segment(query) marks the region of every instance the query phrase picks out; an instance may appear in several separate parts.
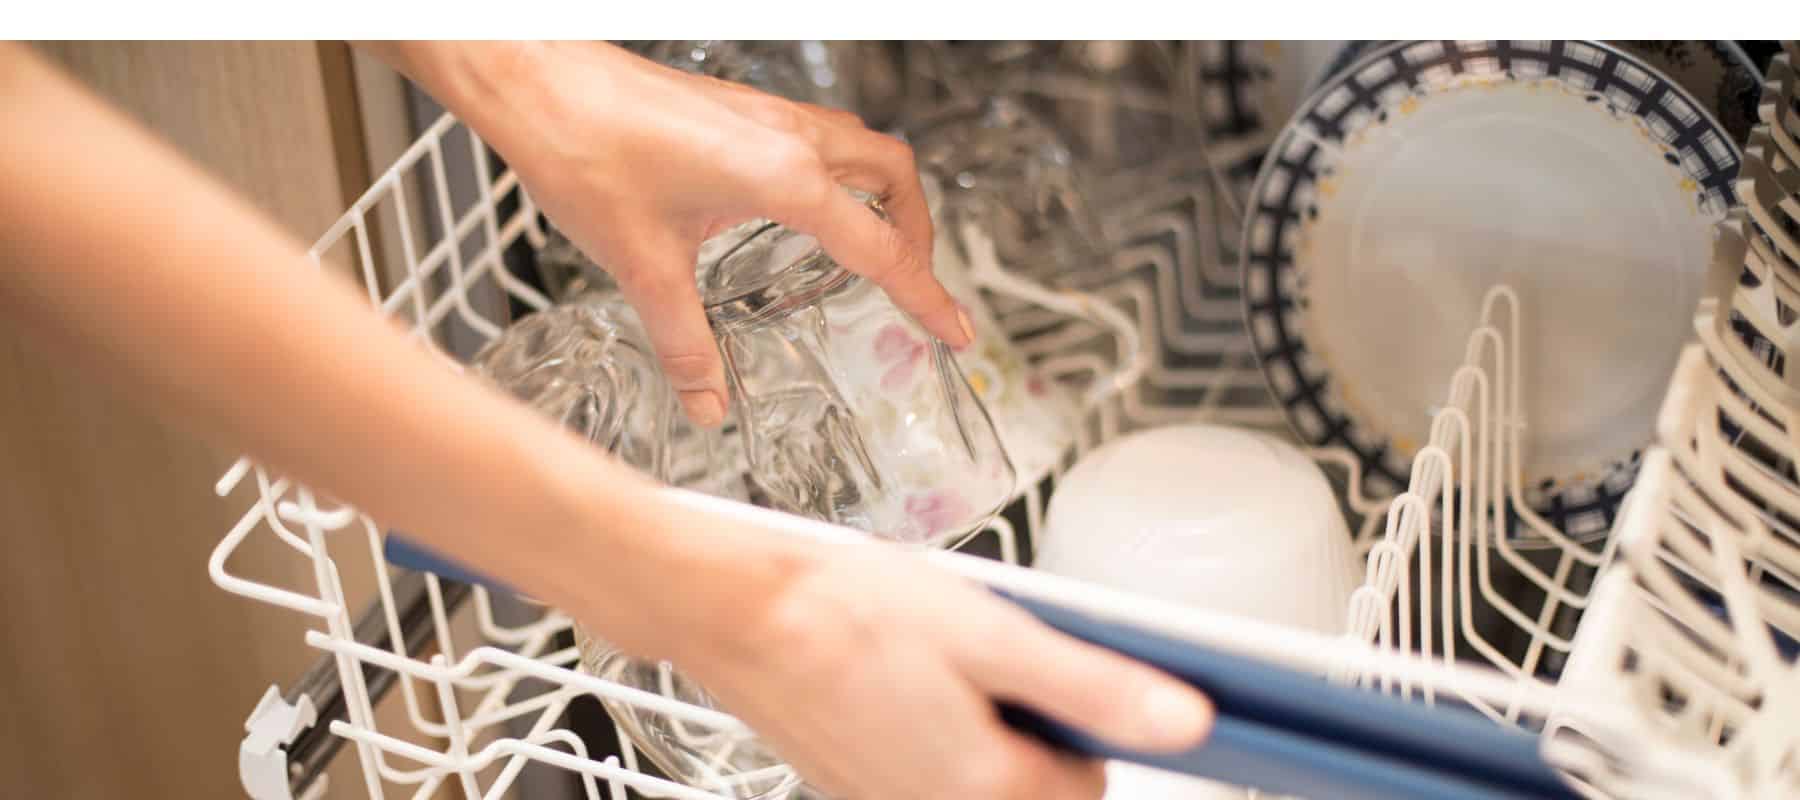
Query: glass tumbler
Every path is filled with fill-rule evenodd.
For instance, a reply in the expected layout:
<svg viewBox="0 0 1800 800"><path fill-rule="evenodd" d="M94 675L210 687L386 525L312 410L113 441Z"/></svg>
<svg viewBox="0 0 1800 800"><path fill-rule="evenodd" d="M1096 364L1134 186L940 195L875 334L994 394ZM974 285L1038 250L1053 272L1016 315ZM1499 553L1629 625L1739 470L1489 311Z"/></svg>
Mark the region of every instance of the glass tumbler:
<svg viewBox="0 0 1800 800"><path fill-rule="evenodd" d="M649 347L639 317L617 294L590 292L577 301L523 317L480 353L473 362L475 370L524 402L631 465L659 479L689 488L741 499L744 495L730 488L743 474L717 433L686 423ZM754 738L741 733L698 728L669 715L626 702L602 698L604 707L644 757L676 781L743 800L781 797L799 782L793 771ZM575 631L582 671L612 682L706 708L717 707L709 693L665 662L635 658L578 626Z"/></svg>
<svg viewBox="0 0 1800 800"><path fill-rule="evenodd" d="M996 291L993 283L984 283L971 268L957 244L956 217L945 209L938 181L926 174L922 181L936 226L933 266L938 279L962 305L977 327L975 343L954 353L956 359L977 396L988 409L1018 475L1017 494L1041 483L1075 444L1081 405L1069 386L1034 366L1013 342L991 306L990 300L1022 299L1019 293ZM1026 280L1019 277L1002 289L1014 289ZM1034 284L1029 288L1047 295L1052 292ZM1063 293L1058 299L1074 297L1076 293Z"/></svg>
<svg viewBox="0 0 1800 800"><path fill-rule="evenodd" d="M1074 445L1081 411L1136 380L1139 347L1133 320L1096 297L1069 289L1105 284L1110 259L1083 194L1082 181L1057 133L1010 99L997 98L943 108L922 118L907 134L921 166L922 182L938 233L934 266L943 283L981 323L979 345L957 353L958 360L992 414L1024 485L1036 485ZM1017 344L1005 334L1009 329L1024 334L1021 339L1055 336L1057 346L1038 349L1064 359L1083 349L1106 366L1089 372L1079 403L1066 380L1051 380L1026 360Z"/></svg>
<svg viewBox="0 0 1800 800"><path fill-rule="evenodd" d="M669 475L669 443L684 421L645 337L632 331L637 319L623 303L592 302L558 306L523 317L476 354L470 367L521 401L623 461L661 480Z"/></svg>
<svg viewBox="0 0 1800 800"><path fill-rule="evenodd" d="M842 268L808 235L771 223L742 241L706 272L701 289L725 365L750 476L753 503L857 528L895 541L952 546L978 531L1011 498L1015 472L991 419L947 348L891 303L878 286Z"/></svg>
<svg viewBox="0 0 1800 800"><path fill-rule="evenodd" d="M1187 121L1178 115L1184 52L1180 42L1111 41L1046 42L1040 41L979 41L936 46L935 61L924 67L948 76L952 97L1013 96L1054 124L1083 163L1105 172L1143 167L1190 144L1184 136Z"/></svg>
<svg viewBox="0 0 1800 800"><path fill-rule="evenodd" d="M1012 270L1064 283L1079 283L1081 277L1092 276L1108 263L1104 235L1087 199L1086 178L1057 131L1020 103L1003 96L943 108L917 121L904 132L922 173L936 177L943 190L943 221L954 226L967 222L984 230L994 243L997 257Z"/></svg>

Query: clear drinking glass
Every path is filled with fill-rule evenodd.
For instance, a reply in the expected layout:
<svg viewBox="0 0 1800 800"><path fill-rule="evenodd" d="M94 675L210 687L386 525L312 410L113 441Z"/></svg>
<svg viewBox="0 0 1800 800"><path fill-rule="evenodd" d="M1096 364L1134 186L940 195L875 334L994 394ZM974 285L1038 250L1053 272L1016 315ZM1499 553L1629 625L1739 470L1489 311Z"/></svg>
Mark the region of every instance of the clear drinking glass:
<svg viewBox="0 0 1800 800"><path fill-rule="evenodd" d="M665 774L678 782L738 800L774 800L787 797L800 782L798 774L754 736L688 724L669 715L619 701L601 700L603 706L640 753ZM635 658L576 629L582 670L599 678L696 706L728 713L706 690L666 662Z"/></svg>
<svg viewBox="0 0 1800 800"><path fill-rule="evenodd" d="M1042 481L1075 444L1075 434L1081 407L1070 387L1039 370L1017 348L990 306L990 299L1007 299L1018 294L983 294L983 287L994 293L994 284L981 282L956 243L956 218L943 208L943 193L933 175L923 175L923 187L936 224L936 242L932 248L932 270L976 325L976 342L956 352L956 362L992 418L1020 480L1014 494L1022 494ZM1033 285L1036 291L1051 294L1048 289ZM1025 283L1021 276L1012 283Z"/></svg>
<svg viewBox="0 0 1800 800"><path fill-rule="evenodd" d="M673 393L659 369L637 314L614 293L590 292L569 305L558 306L520 319L473 359L474 370L534 408L635 467L659 479L684 487L743 500L744 463L718 432L691 425L679 411ZM673 779L731 797L777 798L799 783L792 770L748 735L695 728L667 715L616 700L602 699L602 704L643 756ZM582 671L626 686L711 709L717 705L706 691L666 663L633 657L576 626Z"/></svg>
<svg viewBox="0 0 1800 800"><path fill-rule="evenodd" d="M737 245L705 274L702 291L725 364L750 475L754 503L853 527L896 541L951 545L978 531L1011 497L1015 471L988 415L947 348L891 303L878 287L840 267L809 235L769 224Z"/></svg>
<svg viewBox="0 0 1800 800"><path fill-rule="evenodd" d="M1188 121L1181 116L1187 70L1195 71L1182 44L1165 42L1095 41L1068 42L982 41L937 45L910 66L940 75L950 97L1008 96L1020 99L1061 131L1082 163L1106 172L1143 166L1187 147Z"/></svg>
<svg viewBox="0 0 1800 800"><path fill-rule="evenodd" d="M682 421L671 390L644 338L630 330L636 316L622 317L623 304L584 303L556 307L521 318L474 356L471 368L531 407L557 421L623 461L660 479L669 475L669 442Z"/></svg>
<svg viewBox="0 0 1800 800"><path fill-rule="evenodd" d="M998 97L946 107L916 122L904 132L922 173L936 176L944 192L942 213L947 224L973 223L993 239L997 257L1012 270L1047 278L1092 275L1106 263L1104 237L1087 199L1086 180L1057 131L1024 106L1008 98Z"/></svg>
<svg viewBox="0 0 1800 800"><path fill-rule="evenodd" d="M1081 411L1137 379L1139 347L1133 320L1095 297L1068 289L1104 281L1109 260L1085 198L1081 177L1056 133L1015 102L1001 98L948 107L926 117L907 133L920 162L922 182L938 232L934 268L940 279L979 322L977 345L955 354L977 393L991 412L1024 486L1036 485L1074 445ZM1108 368L1086 374L1086 389L1079 403L1066 383L1052 380L1028 363L1000 320L1002 316L1019 330L1058 336L1057 358L1087 351ZM1026 274L1061 286L1054 291Z"/></svg>

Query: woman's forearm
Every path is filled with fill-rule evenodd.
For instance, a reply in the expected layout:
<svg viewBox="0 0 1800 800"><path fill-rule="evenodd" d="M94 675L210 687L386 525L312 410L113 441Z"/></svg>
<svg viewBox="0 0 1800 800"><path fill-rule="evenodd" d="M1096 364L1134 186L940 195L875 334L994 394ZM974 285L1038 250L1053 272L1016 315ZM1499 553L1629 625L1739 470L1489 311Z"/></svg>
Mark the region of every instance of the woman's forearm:
<svg viewBox="0 0 1800 800"><path fill-rule="evenodd" d="M574 48L611 57L630 57L612 47L596 42L516 42L374 41L354 44L412 80L504 153L520 145L511 134L521 120L532 119L544 111L558 79L555 62L557 48ZM582 90L604 96L608 87L593 84L605 76L589 73L583 75Z"/></svg>
<svg viewBox="0 0 1800 800"><path fill-rule="evenodd" d="M652 483L480 383L446 369L369 308L354 288L315 269L298 243L166 147L18 45L0 45L0 214L0 309L64 362L108 375L124 402L142 402L392 525L472 565L572 611L626 648L671 654L663 640L671 626L732 625L731 609L754 610L757 592L776 592L801 552L749 532L703 527L672 535L659 533L680 520L651 496ZM692 586L736 587L735 600L695 591L652 605L670 574L693 576Z"/></svg>

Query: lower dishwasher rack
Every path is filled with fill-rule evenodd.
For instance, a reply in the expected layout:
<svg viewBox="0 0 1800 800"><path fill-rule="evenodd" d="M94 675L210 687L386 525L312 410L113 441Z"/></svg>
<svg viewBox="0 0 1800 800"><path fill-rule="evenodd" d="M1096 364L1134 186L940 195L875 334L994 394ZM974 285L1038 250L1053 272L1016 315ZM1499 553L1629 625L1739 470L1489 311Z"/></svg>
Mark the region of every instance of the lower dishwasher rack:
<svg viewBox="0 0 1800 800"><path fill-rule="evenodd" d="M1338 484L1367 568L1339 636L1321 637L1244 621L1168 614L1168 609L1036 584L1024 568L1055 479L1077 456L1124 431L1177 421L1213 421L1275 429L1283 422L1267 396L1246 335L1208 339L1209 366L1182 366L1164 352L1192 347L1158 304L1201 318L1237 319L1236 275L1219 264L1213 192L1224 183L1215 164L1199 164L1157 196L1141 197L1106 223L1119 245L1115 266L1154 277L1105 298L1133 309L1146 363L1141 379L1095 407L1077 444L1044 485L1029 487L967 547L983 558L944 553L946 567L1019 591L1420 702L1468 704L1499 723L1543 731L1574 786L1593 797L1680 796L1698 780L1719 781L1716 796L1764 796L1726 757L1767 727L1715 735L1711 749L1667 732L1678 712L1650 703L1596 711L1582 697L1600 687L1658 683L1657 659L1632 656L1656 645L1636 634L1669 613L1613 553L1617 535L1598 542L1573 540L1529 512L1520 500L1519 297L1504 285L1487 291L1480 325L1468 335L1467 360L1446 381L1445 400L1413 464L1407 490L1392 498L1362 497L1358 460L1346 450L1310 451ZM247 792L257 799L324 796L324 765L349 745L369 797L508 796L527 770L558 772L578 797L730 798L656 777L621 734L603 754L570 729L567 713L589 695L643 704L633 691L578 672L568 617L484 589L388 565L376 522L352 508L337 507L246 459L237 462L214 489L246 509L210 557L210 577L225 590L300 613L321 661L285 693L272 686L250 715L238 762ZM551 302L508 267L545 242L536 208L517 180L466 127L447 115L436 122L314 246L316 260L358 270L377 309L402 321L450 362L496 335L512 317ZM256 542L285 550L310 580L284 583L235 573L232 554ZM1576 623L1585 615L1617 620L1604 638L1577 656ZM1493 534L1518 513L1536 534L1530 549ZM690 708L696 724L731 722L715 710ZM396 693L403 713L377 713ZM448 163L470 163L473 175L452 174Z"/></svg>

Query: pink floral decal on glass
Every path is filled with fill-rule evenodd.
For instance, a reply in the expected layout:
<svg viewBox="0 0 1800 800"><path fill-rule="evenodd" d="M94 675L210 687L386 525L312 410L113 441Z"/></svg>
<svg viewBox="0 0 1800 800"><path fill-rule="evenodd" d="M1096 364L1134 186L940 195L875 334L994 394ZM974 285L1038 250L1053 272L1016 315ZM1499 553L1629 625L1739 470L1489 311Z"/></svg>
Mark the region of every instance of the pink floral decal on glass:
<svg viewBox="0 0 1800 800"><path fill-rule="evenodd" d="M887 367L880 381L882 389L889 392L898 392L910 386L917 367L924 359L928 345L899 323L890 323L879 331L874 339L873 348L877 363Z"/></svg>
<svg viewBox="0 0 1800 800"><path fill-rule="evenodd" d="M947 490L935 490L907 497L904 505L907 515L925 534L928 539L969 520L973 515L973 510L965 499L958 493Z"/></svg>

